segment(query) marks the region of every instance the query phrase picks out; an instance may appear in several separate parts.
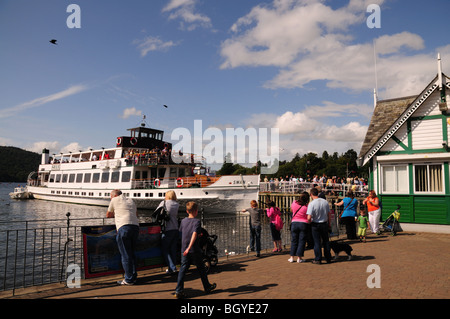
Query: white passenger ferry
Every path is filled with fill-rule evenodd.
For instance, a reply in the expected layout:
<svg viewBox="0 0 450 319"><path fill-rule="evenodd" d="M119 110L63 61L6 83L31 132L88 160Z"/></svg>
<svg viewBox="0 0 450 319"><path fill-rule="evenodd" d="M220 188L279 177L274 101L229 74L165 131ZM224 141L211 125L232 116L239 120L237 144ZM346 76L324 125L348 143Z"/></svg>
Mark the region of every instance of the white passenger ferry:
<svg viewBox="0 0 450 319"><path fill-rule="evenodd" d="M96 150L83 151L50 155L49 150L44 149L38 171L30 175L27 187L28 191L36 199L101 206L109 206L111 190L119 189L135 201L138 208L153 209L159 205L168 190L174 190L182 208L187 201L195 201L207 212L236 212L248 207L250 201L258 199L260 175L208 176L204 159L193 154L171 153L172 144L163 141L163 131L146 127L144 121L140 127L128 129L130 136L122 136L117 138L115 147Z"/></svg>

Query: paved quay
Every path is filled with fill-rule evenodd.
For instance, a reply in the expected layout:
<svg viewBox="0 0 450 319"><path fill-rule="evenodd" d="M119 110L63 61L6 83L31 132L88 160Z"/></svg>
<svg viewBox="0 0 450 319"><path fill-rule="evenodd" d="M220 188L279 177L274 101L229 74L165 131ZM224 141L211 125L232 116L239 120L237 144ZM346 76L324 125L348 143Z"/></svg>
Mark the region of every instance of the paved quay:
<svg viewBox="0 0 450 319"><path fill-rule="evenodd" d="M366 242L342 240L352 245L354 258L348 262L344 252L334 263L317 265L311 263L314 256L312 249L305 252L306 263L288 263L289 250L274 254L270 252L263 253L261 258L257 258L252 254L221 259L209 275L209 281L217 283L217 289L207 296L203 292L201 282L194 267L188 272L185 282L185 291L190 301L200 300L204 302L215 299L225 299L231 301L242 299L252 300L277 299L435 299L449 299L450 234L408 232L404 231L393 237L387 234L377 235L369 234ZM159 269L140 272L137 284L130 286L119 286L115 283L121 276L83 280L80 288L68 288L58 284L40 287L38 291L17 289L14 296L0 297L9 299L174 299L172 294L176 286L176 277L168 276ZM380 287L369 288L371 286L379 284Z"/></svg>

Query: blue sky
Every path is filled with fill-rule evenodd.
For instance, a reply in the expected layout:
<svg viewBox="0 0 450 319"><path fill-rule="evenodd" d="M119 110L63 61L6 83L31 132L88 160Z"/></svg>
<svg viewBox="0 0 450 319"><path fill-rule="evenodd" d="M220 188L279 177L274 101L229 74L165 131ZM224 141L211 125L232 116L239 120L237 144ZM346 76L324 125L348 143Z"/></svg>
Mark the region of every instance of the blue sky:
<svg viewBox="0 0 450 319"><path fill-rule="evenodd" d="M419 94L437 73L437 52L441 53L444 73L450 74L450 40L446 21L450 6L449 0L412 1L400 0L352 0L348 1L282 0L257 1L251 0L150 0L70 0L0 0L0 145L15 146L39 152L46 146L53 153L103 147L113 147L117 136L128 135L126 129L139 125L143 114L151 127L164 130L166 139L170 140L171 132L177 128L186 128L193 131L194 120L202 120L204 130L209 127L220 128L279 128L279 158L289 160L297 153L317 152L320 156L323 151L342 153L353 147L358 153L373 112L373 89L377 83L379 99ZM381 28L368 28L366 21L370 14L365 11L369 4L380 4ZM77 4L81 10L81 28L68 28L66 21L72 12L66 12L69 4ZM374 42L376 49L377 82L375 76ZM50 44L49 39L58 39L58 45Z"/></svg>

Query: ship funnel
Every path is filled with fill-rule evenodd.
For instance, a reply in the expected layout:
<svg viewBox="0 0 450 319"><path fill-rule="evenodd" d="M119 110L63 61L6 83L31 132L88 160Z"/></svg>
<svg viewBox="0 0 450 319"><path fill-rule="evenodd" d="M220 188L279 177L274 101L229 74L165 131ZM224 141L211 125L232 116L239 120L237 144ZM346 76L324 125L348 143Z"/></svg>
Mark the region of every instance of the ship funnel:
<svg viewBox="0 0 450 319"><path fill-rule="evenodd" d="M49 150L47 149L43 149L42 151L41 164L49 164Z"/></svg>

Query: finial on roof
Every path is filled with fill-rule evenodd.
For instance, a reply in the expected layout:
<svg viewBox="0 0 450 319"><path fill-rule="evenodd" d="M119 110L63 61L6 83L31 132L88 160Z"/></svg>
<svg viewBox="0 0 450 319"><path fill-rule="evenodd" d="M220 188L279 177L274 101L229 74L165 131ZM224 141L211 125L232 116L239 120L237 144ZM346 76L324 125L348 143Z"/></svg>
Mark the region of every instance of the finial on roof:
<svg viewBox="0 0 450 319"><path fill-rule="evenodd" d="M374 87L374 94L373 92L374 96L374 109L376 107L378 98L377 97L377 91Z"/></svg>

